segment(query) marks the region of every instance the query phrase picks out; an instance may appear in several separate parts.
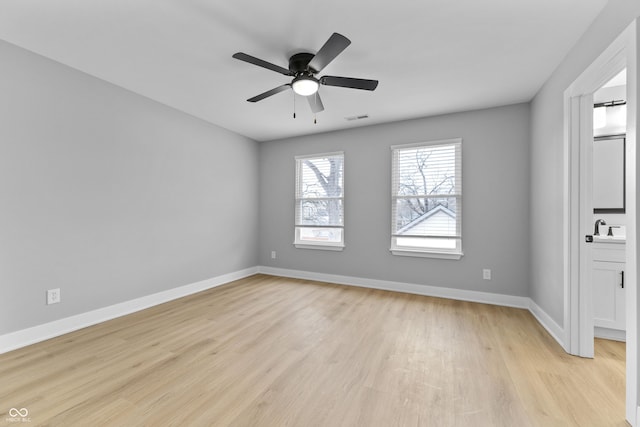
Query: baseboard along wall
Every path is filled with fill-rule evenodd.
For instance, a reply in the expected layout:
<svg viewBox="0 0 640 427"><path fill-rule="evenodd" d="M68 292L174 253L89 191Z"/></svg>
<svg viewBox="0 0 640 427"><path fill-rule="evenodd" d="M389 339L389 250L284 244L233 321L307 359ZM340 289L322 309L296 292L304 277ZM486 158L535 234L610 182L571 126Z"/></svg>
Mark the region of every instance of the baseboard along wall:
<svg viewBox="0 0 640 427"><path fill-rule="evenodd" d="M0 354L4 353L74 331L164 303L256 274L262 274L383 290L488 304L527 309L557 342L565 349L564 330L529 297L515 296L408 283L381 280L261 266L256 266L139 298L14 332L0 336Z"/></svg>
<svg viewBox="0 0 640 427"><path fill-rule="evenodd" d="M594 334L595 338L599 338L617 341L626 342L626 331L614 329L599 327L596 326L594 329Z"/></svg>

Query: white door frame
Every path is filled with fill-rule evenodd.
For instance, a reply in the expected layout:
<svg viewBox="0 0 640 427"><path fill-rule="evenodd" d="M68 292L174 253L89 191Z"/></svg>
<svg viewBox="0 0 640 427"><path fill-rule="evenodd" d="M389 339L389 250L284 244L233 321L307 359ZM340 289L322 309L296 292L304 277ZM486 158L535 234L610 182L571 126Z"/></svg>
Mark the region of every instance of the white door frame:
<svg viewBox="0 0 640 427"><path fill-rule="evenodd" d="M636 197L636 164L640 164L636 156L637 80L638 73L637 62L637 21L634 21L571 85L564 93L565 109L564 162L564 216L563 220L564 260L564 307L565 351L583 357L593 357L594 330L593 325L593 303L589 269L590 247L585 242L585 235L593 233L592 182L593 131L592 127L593 93L623 69L627 67L627 142L626 149L627 169L626 184L627 210L626 274L628 281L626 307L626 418L634 427L638 419L638 367L637 352L638 334L637 319L638 295L636 286L637 280L637 225L636 204L640 199Z"/></svg>

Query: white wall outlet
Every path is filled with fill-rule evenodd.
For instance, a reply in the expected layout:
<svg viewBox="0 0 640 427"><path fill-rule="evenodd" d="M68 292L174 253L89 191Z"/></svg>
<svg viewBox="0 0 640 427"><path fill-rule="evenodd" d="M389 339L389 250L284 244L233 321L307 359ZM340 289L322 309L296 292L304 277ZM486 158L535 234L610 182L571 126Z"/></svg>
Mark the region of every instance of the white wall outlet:
<svg viewBox="0 0 640 427"><path fill-rule="evenodd" d="M486 280L491 280L491 270L489 269L483 269L483 279Z"/></svg>
<svg viewBox="0 0 640 427"><path fill-rule="evenodd" d="M276 251L271 251L271 259L275 259L277 258L277 254Z"/></svg>
<svg viewBox="0 0 640 427"><path fill-rule="evenodd" d="M61 299L60 287L55 289L53 289L47 290L47 305L53 304L60 303Z"/></svg>

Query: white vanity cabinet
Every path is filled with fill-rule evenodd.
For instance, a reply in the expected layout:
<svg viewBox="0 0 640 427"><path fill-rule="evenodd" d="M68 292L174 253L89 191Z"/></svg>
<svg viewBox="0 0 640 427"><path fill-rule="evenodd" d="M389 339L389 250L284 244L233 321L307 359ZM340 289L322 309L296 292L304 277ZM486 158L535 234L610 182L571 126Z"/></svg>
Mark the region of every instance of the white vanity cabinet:
<svg viewBox="0 0 640 427"><path fill-rule="evenodd" d="M593 248L592 280L593 292L595 336L608 339L625 340L625 332L626 328L625 319L625 292L624 274L625 266L625 245L618 243L594 243Z"/></svg>

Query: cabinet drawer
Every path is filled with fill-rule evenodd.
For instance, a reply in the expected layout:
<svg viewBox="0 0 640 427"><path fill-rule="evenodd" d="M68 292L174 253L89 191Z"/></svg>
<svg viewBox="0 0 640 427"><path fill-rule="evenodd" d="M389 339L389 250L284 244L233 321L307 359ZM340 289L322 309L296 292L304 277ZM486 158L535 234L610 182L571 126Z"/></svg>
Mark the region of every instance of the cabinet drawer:
<svg viewBox="0 0 640 427"><path fill-rule="evenodd" d="M594 244L592 251L592 257L594 261L619 262L625 262L625 252L624 245L622 248L616 247L612 247L611 248L612 244Z"/></svg>

